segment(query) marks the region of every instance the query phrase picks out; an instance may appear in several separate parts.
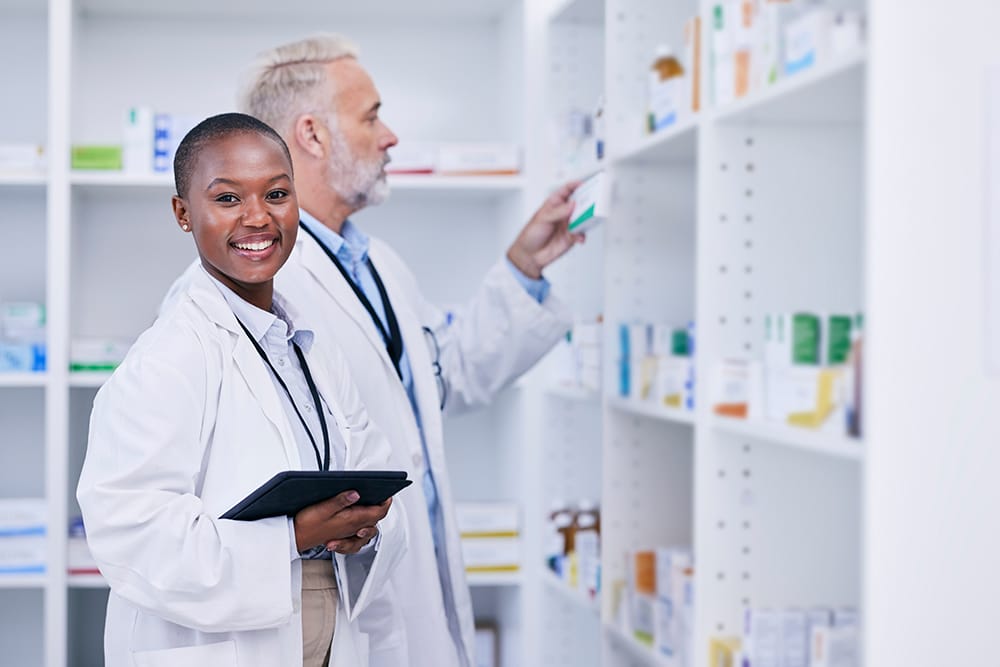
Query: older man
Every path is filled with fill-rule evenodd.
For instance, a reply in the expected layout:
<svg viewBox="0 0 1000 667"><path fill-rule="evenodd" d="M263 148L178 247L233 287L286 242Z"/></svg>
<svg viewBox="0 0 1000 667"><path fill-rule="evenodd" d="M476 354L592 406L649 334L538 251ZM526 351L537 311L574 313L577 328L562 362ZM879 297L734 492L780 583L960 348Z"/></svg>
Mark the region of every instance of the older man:
<svg viewBox="0 0 1000 667"><path fill-rule="evenodd" d="M343 347L362 398L375 422L385 431L393 448L392 466L406 470L417 483L399 495L408 519L410 549L391 581L400 607L395 610L370 610L361 624L382 625L401 622L405 630L396 646L373 647L372 665L444 667L473 666L474 625L444 458L441 412L482 404L535 363L569 329L569 314L550 293L541 271L583 238L568 232L570 184L544 202L506 253L490 270L464 312L447 316L425 300L411 271L385 243L368 236L349 219L357 210L383 202L389 194L384 169L397 138L379 117L381 101L373 81L358 61L354 45L338 36L322 36L281 46L261 56L253 69L242 99L243 110L273 126L286 141L292 153L302 232L296 250L278 278L282 291L302 309L319 337L330 337Z"/></svg>

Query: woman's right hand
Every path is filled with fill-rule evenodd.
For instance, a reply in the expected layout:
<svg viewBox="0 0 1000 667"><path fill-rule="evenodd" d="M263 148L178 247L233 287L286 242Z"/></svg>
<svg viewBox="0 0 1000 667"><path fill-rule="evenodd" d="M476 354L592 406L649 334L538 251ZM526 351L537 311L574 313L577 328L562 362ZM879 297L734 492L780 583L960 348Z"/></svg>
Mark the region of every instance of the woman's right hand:
<svg viewBox="0 0 1000 667"><path fill-rule="evenodd" d="M356 553L378 534L377 522L385 517L392 502L392 497L380 505L368 506L354 505L360 497L356 491L346 491L334 497L304 508L297 513L293 520L297 551L302 552L320 545L344 554Z"/></svg>

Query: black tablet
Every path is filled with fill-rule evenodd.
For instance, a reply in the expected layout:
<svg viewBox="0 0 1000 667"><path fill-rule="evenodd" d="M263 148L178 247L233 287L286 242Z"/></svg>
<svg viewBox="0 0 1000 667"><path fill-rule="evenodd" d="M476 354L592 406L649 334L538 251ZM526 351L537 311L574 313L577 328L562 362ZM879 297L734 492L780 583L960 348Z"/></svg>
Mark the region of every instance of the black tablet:
<svg viewBox="0 0 1000 667"><path fill-rule="evenodd" d="M412 483L403 471L348 470L344 471L284 471L277 474L254 491L223 515L222 519L244 520L249 521L276 516L293 516L303 508L335 496L347 490L355 490L361 495L357 505L377 505Z"/></svg>

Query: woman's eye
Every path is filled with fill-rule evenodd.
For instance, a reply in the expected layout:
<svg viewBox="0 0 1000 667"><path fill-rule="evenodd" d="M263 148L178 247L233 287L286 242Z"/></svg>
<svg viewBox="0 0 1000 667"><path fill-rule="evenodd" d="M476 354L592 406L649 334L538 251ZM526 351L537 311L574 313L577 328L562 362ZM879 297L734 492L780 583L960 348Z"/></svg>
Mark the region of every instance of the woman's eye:
<svg viewBox="0 0 1000 667"><path fill-rule="evenodd" d="M283 190L276 190L268 193L267 198L271 200L280 200L285 198L288 196L288 192Z"/></svg>
<svg viewBox="0 0 1000 667"><path fill-rule="evenodd" d="M232 194L224 194L216 197L216 201L222 203L234 203L238 202L238 198Z"/></svg>

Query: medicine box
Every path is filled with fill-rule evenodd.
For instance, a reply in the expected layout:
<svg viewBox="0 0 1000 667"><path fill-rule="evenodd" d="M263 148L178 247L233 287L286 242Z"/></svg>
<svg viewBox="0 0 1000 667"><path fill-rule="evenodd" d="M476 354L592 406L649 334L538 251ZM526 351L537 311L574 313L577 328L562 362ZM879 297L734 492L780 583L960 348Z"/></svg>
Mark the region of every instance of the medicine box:
<svg viewBox="0 0 1000 667"><path fill-rule="evenodd" d="M610 178L601 170L583 181L572 194L570 198L574 205L568 228L571 233L583 233L595 227L606 219L610 202Z"/></svg>
<svg viewBox="0 0 1000 667"><path fill-rule="evenodd" d="M448 143L438 145L436 171L442 174L465 175L514 175L520 172L520 151L516 145L499 143Z"/></svg>
<svg viewBox="0 0 1000 667"><path fill-rule="evenodd" d="M520 539L516 537L463 537L461 543L463 558L467 572L502 572L519 570L521 561Z"/></svg>
<svg viewBox="0 0 1000 667"><path fill-rule="evenodd" d="M466 502L456 504L456 519L461 537L517 537L519 530L519 509L516 503L491 502Z"/></svg>

